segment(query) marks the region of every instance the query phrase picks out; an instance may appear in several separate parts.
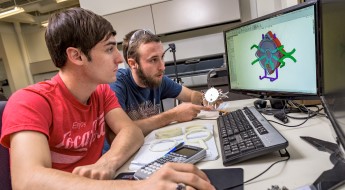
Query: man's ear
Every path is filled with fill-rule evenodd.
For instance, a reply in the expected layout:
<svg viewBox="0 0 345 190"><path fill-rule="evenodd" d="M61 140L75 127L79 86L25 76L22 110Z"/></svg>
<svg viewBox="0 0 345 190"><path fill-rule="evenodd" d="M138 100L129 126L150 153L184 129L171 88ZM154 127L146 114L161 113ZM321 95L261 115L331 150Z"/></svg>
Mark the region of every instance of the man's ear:
<svg viewBox="0 0 345 190"><path fill-rule="evenodd" d="M75 64L80 65L82 65L83 64L82 59L83 54L81 52L78 48L70 47L69 46L66 50L66 52L68 60L69 60Z"/></svg>
<svg viewBox="0 0 345 190"><path fill-rule="evenodd" d="M138 65L134 59L130 58L128 60L128 64L131 69L138 69Z"/></svg>

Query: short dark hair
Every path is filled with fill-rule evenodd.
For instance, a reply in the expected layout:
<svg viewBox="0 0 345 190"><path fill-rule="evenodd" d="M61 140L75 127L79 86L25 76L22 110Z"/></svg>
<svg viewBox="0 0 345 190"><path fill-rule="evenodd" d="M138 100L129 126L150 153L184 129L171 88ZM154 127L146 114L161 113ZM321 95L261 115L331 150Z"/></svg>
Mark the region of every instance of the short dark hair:
<svg viewBox="0 0 345 190"><path fill-rule="evenodd" d="M140 56L138 52L138 49L141 44L144 44L152 42L161 42L161 41L158 36L152 33L151 31L143 29L138 29L140 30L134 30L125 35L125 37L123 40L122 46L123 48L123 55L127 63L128 63L128 58L133 58L139 65L140 61ZM134 35L134 34L138 33L138 35ZM131 44L130 42L131 40Z"/></svg>
<svg viewBox="0 0 345 190"><path fill-rule="evenodd" d="M91 58L89 54L90 50L98 43L105 38L108 39L112 36L116 35L116 32L113 28L109 21L102 17L88 10L81 8L72 8L61 12L53 14L50 18L48 23L49 23L45 33L45 38L47 47L53 62L57 68L62 68L65 64L67 60L66 48L71 47L79 48L87 57L90 62Z"/></svg>

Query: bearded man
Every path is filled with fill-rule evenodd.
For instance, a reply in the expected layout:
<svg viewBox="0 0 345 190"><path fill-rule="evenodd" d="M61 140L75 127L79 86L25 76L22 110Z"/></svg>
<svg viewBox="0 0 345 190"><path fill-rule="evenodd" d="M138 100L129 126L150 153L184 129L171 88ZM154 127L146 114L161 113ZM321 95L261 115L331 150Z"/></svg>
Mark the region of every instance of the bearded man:
<svg viewBox="0 0 345 190"><path fill-rule="evenodd" d="M164 55L164 51L162 43L158 36L147 30L141 29L130 32L126 35L123 42L123 55L130 68L125 69L120 69L117 73L117 81L111 84L111 89L115 92L122 107L128 115L141 129L145 135L156 129L163 127L173 122L182 122L189 121L196 117L201 110L209 110L212 108L202 106L203 100L203 93L189 89L175 82L171 79L164 75L165 68ZM162 113L160 101L167 98L176 98L184 103Z"/></svg>

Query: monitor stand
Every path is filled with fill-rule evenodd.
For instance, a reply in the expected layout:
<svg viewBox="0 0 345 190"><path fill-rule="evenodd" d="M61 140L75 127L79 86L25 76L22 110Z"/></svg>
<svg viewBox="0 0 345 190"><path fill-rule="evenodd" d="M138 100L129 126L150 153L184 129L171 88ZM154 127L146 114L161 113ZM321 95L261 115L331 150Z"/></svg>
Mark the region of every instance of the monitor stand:
<svg viewBox="0 0 345 190"><path fill-rule="evenodd" d="M332 169L325 171L319 176L313 184L314 188L318 190L331 190L341 186L341 185L345 184L345 164L344 160L339 160L334 166Z"/></svg>
<svg viewBox="0 0 345 190"><path fill-rule="evenodd" d="M334 166L332 169L324 171L315 181L312 185L314 187L311 189L320 190L331 190L336 188L344 184L345 184L345 161L341 153L337 144L326 141L315 139L316 140L317 140L318 145L317 149L321 151L325 151L330 153L330 160L333 164Z"/></svg>
<svg viewBox="0 0 345 190"><path fill-rule="evenodd" d="M271 108L278 110L281 110L285 107L285 103L286 104L284 100L276 99L270 99L270 102Z"/></svg>

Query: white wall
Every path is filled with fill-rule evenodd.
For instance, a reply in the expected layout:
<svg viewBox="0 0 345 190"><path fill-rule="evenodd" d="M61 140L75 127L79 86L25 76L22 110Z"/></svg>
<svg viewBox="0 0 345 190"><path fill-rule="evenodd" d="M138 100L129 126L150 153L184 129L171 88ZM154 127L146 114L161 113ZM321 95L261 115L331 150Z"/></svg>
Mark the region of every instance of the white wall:
<svg viewBox="0 0 345 190"><path fill-rule="evenodd" d="M269 14L270 13L298 4L298 0L241 0L241 16L245 17L244 21L252 19Z"/></svg>
<svg viewBox="0 0 345 190"><path fill-rule="evenodd" d="M0 23L0 57L2 58L5 68L9 83L11 91L12 92L25 87L29 85L30 83L27 73L26 67L19 42L17 34L13 23Z"/></svg>
<svg viewBox="0 0 345 190"><path fill-rule="evenodd" d="M152 5L152 15L154 23L155 29L156 34L163 34L172 33L198 28L225 23L234 22L240 20L240 15L239 0L176 0Z"/></svg>
<svg viewBox="0 0 345 190"><path fill-rule="evenodd" d="M7 77L5 67L3 62L1 58L0 61L0 81L2 81L6 79L7 79Z"/></svg>
<svg viewBox="0 0 345 190"><path fill-rule="evenodd" d="M103 16L109 14L118 12L143 6L157 3L165 1L169 1L167 0L79 0L80 4L80 7L82 7L86 9L91 10L96 13Z"/></svg>
<svg viewBox="0 0 345 190"><path fill-rule="evenodd" d="M201 57L208 55L221 54L225 52L224 47L223 34L221 33L214 33L216 34L212 34L194 37L186 39L176 40L172 42L176 45L176 59L181 60L182 58L182 60L190 58ZM164 57L165 61L173 61L173 54L171 53L166 53ZM170 42L166 42L162 45L164 45L164 49L167 49Z"/></svg>
<svg viewBox="0 0 345 190"><path fill-rule="evenodd" d="M152 19L151 8L150 6L143 6L145 7L136 8L129 11L124 11L119 13L113 14L111 14L104 16L112 25L116 31L117 33L117 42L122 42L126 34L131 31L137 29L144 28L142 29L147 29L153 32L155 32L155 30L154 23Z"/></svg>
<svg viewBox="0 0 345 190"><path fill-rule="evenodd" d="M297 0L259 0L257 1L257 5L258 15L259 17L276 11L279 10L295 5L298 3Z"/></svg>
<svg viewBox="0 0 345 190"><path fill-rule="evenodd" d="M42 61L51 59L50 58L49 53L47 48L46 45L44 37L45 33L45 28L38 25L27 25L22 27L22 33L27 49L29 61L30 63Z"/></svg>

